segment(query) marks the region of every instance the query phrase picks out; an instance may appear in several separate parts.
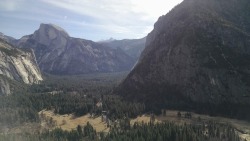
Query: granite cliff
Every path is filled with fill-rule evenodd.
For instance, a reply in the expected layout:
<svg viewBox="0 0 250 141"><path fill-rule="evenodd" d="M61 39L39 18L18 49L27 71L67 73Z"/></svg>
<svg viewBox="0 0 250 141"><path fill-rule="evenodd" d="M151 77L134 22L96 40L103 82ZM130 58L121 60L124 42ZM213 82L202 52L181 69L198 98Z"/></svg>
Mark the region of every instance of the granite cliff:
<svg viewBox="0 0 250 141"><path fill-rule="evenodd" d="M211 113L217 113L222 112L230 116L246 116L250 117L250 115L244 113L250 103L250 21L250 3L246 0L184 0L183 2L171 10L168 14L161 16L155 24L152 32L147 35L146 42L146 47L141 56L138 63L121 85L117 88L116 93L123 95L127 99L141 102L145 102L149 109L159 109L168 107L178 109L188 109L200 111L208 111Z"/></svg>
<svg viewBox="0 0 250 141"><path fill-rule="evenodd" d="M11 92L9 81L16 81L28 84L31 84L38 83L43 80L42 76L36 62L35 56L32 50L26 51L19 49L16 48L11 45L5 41L1 39L0 40L0 85L0 92L3 94L10 94Z"/></svg>

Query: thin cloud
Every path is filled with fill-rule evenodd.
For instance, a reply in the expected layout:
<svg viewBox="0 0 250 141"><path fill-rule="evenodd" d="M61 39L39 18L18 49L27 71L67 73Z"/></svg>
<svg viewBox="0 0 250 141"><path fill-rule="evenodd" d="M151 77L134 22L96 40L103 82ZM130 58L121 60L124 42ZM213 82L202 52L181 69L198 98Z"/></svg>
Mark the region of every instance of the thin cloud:
<svg viewBox="0 0 250 141"><path fill-rule="evenodd" d="M108 23L113 22L111 23L124 24L128 24L134 21L128 21L134 17L135 17L136 12L135 14L132 10L130 10L133 5L128 1L107 0L76 0L72 1L64 0L55 0L51 1L45 0L41 0L45 3L47 3L76 13L84 16L88 16L94 18L99 21Z"/></svg>
<svg viewBox="0 0 250 141"><path fill-rule="evenodd" d="M20 9L20 7L22 7L23 0L1 0L0 7L0 11L11 11L9 12L13 11L16 11Z"/></svg>
<svg viewBox="0 0 250 141"><path fill-rule="evenodd" d="M23 27L27 28L29 26L35 28L41 23L53 23L58 25L65 29L71 36L94 40L98 40L113 37L117 39L128 38L139 38L146 36L153 28L153 26L159 16L166 14L169 11L177 4L183 0L168 0L167 2L162 0L87 0L17 0L2 0L0 4L0 16L1 20L0 27L0 31L8 31L7 28L13 28L16 24L16 27ZM15 33L7 33L7 35L15 35ZM11 27L8 25L9 21L11 21Z"/></svg>
<svg viewBox="0 0 250 141"><path fill-rule="evenodd" d="M168 12L177 4L183 1L181 0L170 0L166 2L167 1L159 0L125 0L121 1L113 0L76 0L72 1L66 0L50 0L52 1L45 0L41 0L45 3L48 3L57 7L64 8L64 9L72 11L78 14L84 15L96 18L102 20L107 21L111 21L117 23L128 21L129 19L133 19L145 21L154 21L160 16L167 13ZM129 21L132 22L133 24L133 21Z"/></svg>
<svg viewBox="0 0 250 141"><path fill-rule="evenodd" d="M138 35L144 34L148 31L152 30L154 22L158 19L158 17L165 14L173 8L177 4L183 0L174 0L166 2L162 0L125 0L120 1L114 0L76 0L72 1L64 0L52 0L50 1L46 0L42 0L43 2L54 6L59 7L64 9L84 16L88 16L93 18L106 28L111 29L112 25L114 33L127 34L132 34L131 31ZM138 26L140 28L134 28ZM92 24L94 23L89 23Z"/></svg>

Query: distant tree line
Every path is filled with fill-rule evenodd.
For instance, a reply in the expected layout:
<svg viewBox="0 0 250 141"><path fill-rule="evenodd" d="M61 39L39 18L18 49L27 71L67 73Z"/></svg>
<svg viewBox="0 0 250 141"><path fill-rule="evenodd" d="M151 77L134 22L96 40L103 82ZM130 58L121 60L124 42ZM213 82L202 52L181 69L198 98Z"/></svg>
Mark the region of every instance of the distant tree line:
<svg viewBox="0 0 250 141"><path fill-rule="evenodd" d="M158 123L154 124L150 123L146 124L147 123L135 123L133 127L130 128L130 130L120 130L114 129L102 140L105 141L159 141L168 141L166 140L175 141L223 141L221 140L230 141L240 141L239 137L231 126L217 123L214 122L204 123L200 125L191 125L187 124L181 125L177 125L173 123L167 122L163 122L165 123Z"/></svg>

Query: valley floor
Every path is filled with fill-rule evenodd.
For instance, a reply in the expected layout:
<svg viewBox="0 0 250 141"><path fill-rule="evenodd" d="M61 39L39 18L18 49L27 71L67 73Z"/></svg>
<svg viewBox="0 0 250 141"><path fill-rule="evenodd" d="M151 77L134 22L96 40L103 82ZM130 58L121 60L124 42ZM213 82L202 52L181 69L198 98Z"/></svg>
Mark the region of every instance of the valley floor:
<svg viewBox="0 0 250 141"><path fill-rule="evenodd" d="M110 128L107 127L107 124L104 120L103 122L101 116L95 117L93 117L89 114L79 117L74 117L72 114L68 115L62 115L54 114L53 111L48 111L44 110L39 112L39 116L43 114L43 119L41 123L41 128L53 129L57 127L64 129L62 130L67 130L69 131L73 129L76 129L77 125L85 126L88 122L94 127L97 132L109 132ZM192 113L192 118L186 118L184 117L185 111L181 111L179 112L183 115L180 117L178 117L177 114L179 111L169 110L167 110L165 115L156 116L155 118L155 122L162 122L164 121L173 122L177 124L202 124L203 122L210 121L214 121L218 123L229 124L233 126L242 139L247 139L245 140L250 141L250 123L245 121L239 120L220 117L211 117L211 116ZM150 122L151 117L149 116L151 115L143 115L138 117L134 119L129 120L132 126L135 122L142 122L146 123ZM51 119L53 120L54 126L50 128L48 123L50 118Z"/></svg>

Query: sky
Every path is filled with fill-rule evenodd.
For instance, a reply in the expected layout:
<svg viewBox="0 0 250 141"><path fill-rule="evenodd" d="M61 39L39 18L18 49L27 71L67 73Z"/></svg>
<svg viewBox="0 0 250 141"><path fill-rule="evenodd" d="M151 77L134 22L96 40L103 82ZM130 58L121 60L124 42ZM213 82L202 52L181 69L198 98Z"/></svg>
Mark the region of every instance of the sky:
<svg viewBox="0 0 250 141"><path fill-rule="evenodd" d="M182 2L182 0L1 0L0 5L0 32L18 39L25 35L31 34L38 29L41 23L49 23L57 25L66 30L70 36L74 37L87 39L95 41L105 40L110 38L119 39L135 39L145 37L153 28L154 24L160 16L167 14L173 7Z"/></svg>

